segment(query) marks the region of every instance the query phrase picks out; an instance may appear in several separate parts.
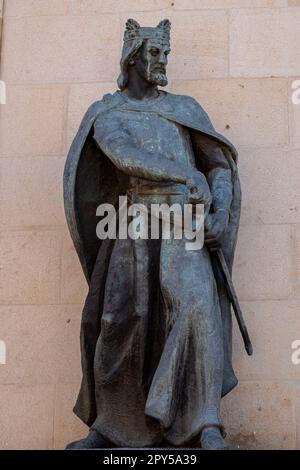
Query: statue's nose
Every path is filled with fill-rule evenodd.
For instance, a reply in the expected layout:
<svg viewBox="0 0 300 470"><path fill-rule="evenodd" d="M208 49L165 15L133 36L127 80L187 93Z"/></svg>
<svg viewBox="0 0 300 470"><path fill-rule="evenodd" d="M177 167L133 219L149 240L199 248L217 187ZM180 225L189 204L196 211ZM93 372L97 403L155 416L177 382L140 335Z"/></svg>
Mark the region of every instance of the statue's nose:
<svg viewBox="0 0 300 470"><path fill-rule="evenodd" d="M166 65L167 63L167 57L165 53L163 52L161 52L159 58L159 62L162 64Z"/></svg>

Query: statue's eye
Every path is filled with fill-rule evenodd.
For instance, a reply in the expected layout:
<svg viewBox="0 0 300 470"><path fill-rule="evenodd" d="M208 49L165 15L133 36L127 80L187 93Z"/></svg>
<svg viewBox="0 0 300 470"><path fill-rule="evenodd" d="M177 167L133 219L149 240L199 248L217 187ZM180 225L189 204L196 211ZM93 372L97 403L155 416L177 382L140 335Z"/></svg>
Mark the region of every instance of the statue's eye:
<svg viewBox="0 0 300 470"><path fill-rule="evenodd" d="M157 56L159 54L159 50L157 49L151 49L150 52L152 56Z"/></svg>

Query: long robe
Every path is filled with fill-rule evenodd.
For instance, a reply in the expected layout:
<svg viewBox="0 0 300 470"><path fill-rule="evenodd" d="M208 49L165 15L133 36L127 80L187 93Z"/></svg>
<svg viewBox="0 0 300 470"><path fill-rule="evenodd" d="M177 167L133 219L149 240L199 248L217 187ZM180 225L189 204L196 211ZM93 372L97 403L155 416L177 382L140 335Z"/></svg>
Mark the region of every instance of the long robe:
<svg viewBox="0 0 300 470"><path fill-rule="evenodd" d="M90 288L83 312L81 335L83 381L74 412L87 424L118 446L144 446L158 444L163 438L175 445L185 445L207 425L223 426L219 414L220 398L231 390L237 383L231 364L231 325L230 304L218 269L206 248L196 252L185 251L185 240L104 240L100 248L91 273ZM183 134L188 133L195 165L205 173L221 166L230 168L232 176L232 196L230 224L222 245L228 264L232 266L240 209L240 191L235 162L236 152L227 140L215 132L203 109L191 98L164 93L160 100L147 105L123 98L119 92L107 99L105 106L94 105L84 120L69 157L74 159L74 149L84 145L88 136L95 139L103 155L116 165L116 157L123 160L129 129L117 122L121 114L125 121L134 121L142 114L161 119ZM157 138L156 132L148 142L149 150ZM133 140L138 152L140 142L131 135L128 140ZM173 144L166 134L167 146ZM127 187L132 185L132 178L128 178ZM170 158L174 157L169 149Z"/></svg>

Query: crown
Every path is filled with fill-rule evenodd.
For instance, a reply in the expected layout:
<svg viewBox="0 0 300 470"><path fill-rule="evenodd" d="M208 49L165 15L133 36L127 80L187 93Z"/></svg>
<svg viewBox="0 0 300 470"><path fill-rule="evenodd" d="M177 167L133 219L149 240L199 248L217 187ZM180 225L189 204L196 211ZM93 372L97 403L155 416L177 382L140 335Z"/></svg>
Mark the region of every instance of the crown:
<svg viewBox="0 0 300 470"><path fill-rule="evenodd" d="M138 22L133 19L127 19L126 26L124 34L124 42L131 41L137 39L154 39L158 40L161 44L169 44L170 40L170 34L171 24L169 20L167 19L162 20L156 27L141 27Z"/></svg>

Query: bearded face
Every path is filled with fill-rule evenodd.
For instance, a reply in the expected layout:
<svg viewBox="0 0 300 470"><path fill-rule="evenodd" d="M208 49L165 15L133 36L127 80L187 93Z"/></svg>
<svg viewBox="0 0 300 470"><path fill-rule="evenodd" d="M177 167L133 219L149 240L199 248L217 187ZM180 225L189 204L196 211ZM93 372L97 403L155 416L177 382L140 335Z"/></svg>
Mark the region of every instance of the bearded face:
<svg viewBox="0 0 300 470"><path fill-rule="evenodd" d="M140 77L153 85L164 86L168 84L167 76L166 75L167 57L170 52L170 47L166 44L161 44L156 40L148 39L145 40L134 61L137 72Z"/></svg>

